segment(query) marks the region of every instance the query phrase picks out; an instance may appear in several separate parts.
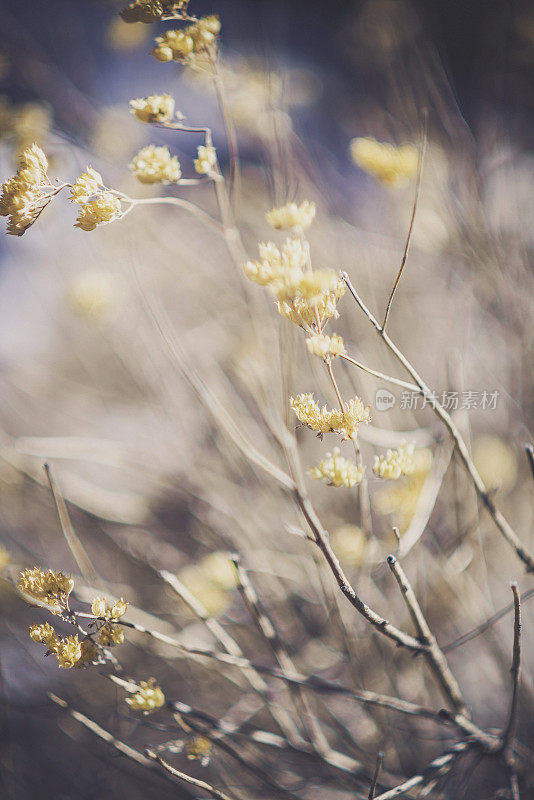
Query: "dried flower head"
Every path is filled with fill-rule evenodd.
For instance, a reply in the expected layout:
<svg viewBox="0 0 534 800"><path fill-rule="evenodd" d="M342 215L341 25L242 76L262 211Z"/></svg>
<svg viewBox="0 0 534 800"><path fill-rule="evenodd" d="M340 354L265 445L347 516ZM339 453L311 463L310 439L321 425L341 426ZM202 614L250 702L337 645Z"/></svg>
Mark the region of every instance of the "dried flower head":
<svg viewBox="0 0 534 800"><path fill-rule="evenodd" d="M184 14L188 7L189 0L134 0L128 6L121 11L121 16L124 21L131 23L135 22L152 23L164 16L179 18Z"/></svg>
<svg viewBox="0 0 534 800"><path fill-rule="evenodd" d="M124 630L121 626L115 625L105 622L98 632L98 643L104 647L111 647L115 645L121 645L124 641Z"/></svg>
<svg viewBox="0 0 534 800"><path fill-rule="evenodd" d="M280 251L273 242L259 244L260 260L250 260L243 265L244 274L251 280L263 286L268 286L279 302L292 302L299 297L311 304L319 303L326 293L333 291L339 281L333 270L318 270L312 271L308 270L309 255L306 246L299 238L288 238Z"/></svg>
<svg viewBox="0 0 534 800"><path fill-rule="evenodd" d="M109 191L105 191L96 195L94 199L82 205L79 211L75 227L78 227L85 231L91 231L101 224L106 224L114 221L121 216L121 204L119 198Z"/></svg>
<svg viewBox="0 0 534 800"><path fill-rule="evenodd" d="M130 167L134 172L135 177L142 183L162 183L166 184L179 181L181 177L181 171L180 164L176 156L171 156L168 148L164 146L149 145L141 149L131 162Z"/></svg>
<svg viewBox="0 0 534 800"><path fill-rule="evenodd" d="M197 173L202 174L207 174L213 170L217 162L216 149L212 146L198 146L198 157L194 161L194 166Z"/></svg>
<svg viewBox="0 0 534 800"><path fill-rule="evenodd" d="M103 181L101 175L90 166L88 166L85 172L82 173L73 186L71 190L71 201L82 204L88 202L89 198L99 193L103 187Z"/></svg>
<svg viewBox="0 0 534 800"><path fill-rule="evenodd" d="M93 600L91 608L92 612L95 617L113 621L117 621L127 612L128 603L122 598L111 605L109 605L105 599L106 598L98 597Z"/></svg>
<svg viewBox="0 0 534 800"><path fill-rule="evenodd" d="M290 302L277 302L278 309L281 315L303 328L308 328L314 325L316 321L316 315L318 315L322 326L331 318L338 318L337 304L339 300L344 294L346 290L345 284L343 280L339 279L334 289L321 296L313 305L303 298L297 298Z"/></svg>
<svg viewBox="0 0 534 800"><path fill-rule="evenodd" d="M328 409L325 404L321 409L315 400L312 393L299 394L296 398L291 397L290 402L292 409L301 423L322 434L332 432L340 434L344 439L351 439L357 434L360 424L370 422L370 408L365 406L359 398L355 397L345 404L343 413L340 409Z"/></svg>
<svg viewBox="0 0 534 800"><path fill-rule="evenodd" d="M140 121L144 123L159 123L170 122L174 116L175 110L175 101L170 95L166 94L161 95L155 94L147 97L130 100L130 112Z"/></svg>
<svg viewBox="0 0 534 800"><path fill-rule="evenodd" d="M62 613L68 607L68 599L74 585L73 579L61 572L56 572L51 570L43 571L38 567L21 572L17 582L18 589L32 602L45 605L54 614Z"/></svg>
<svg viewBox="0 0 534 800"><path fill-rule="evenodd" d="M19 168L15 176L2 183L0 201L0 215L8 217L7 234L20 236L33 224L43 209L50 201L56 187L52 186L47 174L48 168L48 162L46 156L39 146L35 144L22 152L19 159Z"/></svg>
<svg viewBox="0 0 534 800"><path fill-rule="evenodd" d="M126 698L126 702L133 710L141 710L145 712L151 712L165 705L165 697L163 692L153 678L147 681L140 681L138 691L130 697Z"/></svg>
<svg viewBox="0 0 534 800"><path fill-rule="evenodd" d="M361 483L364 473L364 468L341 456L339 448L334 448L332 453L327 453L325 458L320 461L317 465L309 470L309 474L315 479L319 480L323 480L330 485L338 487L352 487Z"/></svg>
<svg viewBox="0 0 534 800"><path fill-rule="evenodd" d="M156 45L151 54L158 60L163 62L176 61L184 63L193 60L195 56L205 54L217 41L221 26L218 16L212 15L200 18L197 22L184 28L166 31L163 35L156 37Z"/></svg>
<svg viewBox="0 0 534 800"><path fill-rule="evenodd" d="M371 138L354 138L350 144L350 151L353 161L361 168L385 184L391 186L401 185L416 174L418 159L417 149L412 144L405 144L398 147L388 143L381 143Z"/></svg>
<svg viewBox="0 0 534 800"><path fill-rule="evenodd" d="M329 355L335 356L346 352L342 337L336 334L329 336L325 334L315 334L306 339L307 347L310 353L318 356L324 358Z"/></svg>
<svg viewBox="0 0 534 800"><path fill-rule="evenodd" d="M387 451L386 456L380 455L375 456L373 471L378 477L389 480L395 480L404 475L410 474L414 468L414 462L413 458L415 447L414 443L408 444L404 441L397 449Z"/></svg>
<svg viewBox="0 0 534 800"><path fill-rule="evenodd" d="M187 758L190 760L196 760L200 761L201 766L207 766L209 763L213 746L211 740L205 736L201 735L194 735L187 743L186 750Z"/></svg>
<svg viewBox="0 0 534 800"><path fill-rule="evenodd" d="M40 625L33 625L29 627L29 634L33 641L44 644L47 649L47 653L54 654L57 658L59 667L67 669L77 666L82 656L82 648L77 635L64 637L58 637L53 627L47 623Z"/></svg>
<svg viewBox="0 0 534 800"><path fill-rule="evenodd" d="M304 230L310 227L314 219L316 212L316 207L315 203L305 200L299 206L294 202L290 202L283 206L270 210L266 215L267 222L273 227L277 229L288 229L299 228Z"/></svg>

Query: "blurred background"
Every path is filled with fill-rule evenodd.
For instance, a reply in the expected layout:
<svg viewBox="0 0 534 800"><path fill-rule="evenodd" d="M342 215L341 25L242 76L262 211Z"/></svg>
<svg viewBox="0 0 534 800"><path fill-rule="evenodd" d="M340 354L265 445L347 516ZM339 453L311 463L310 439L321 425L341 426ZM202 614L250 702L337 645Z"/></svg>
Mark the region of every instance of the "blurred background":
<svg viewBox="0 0 534 800"><path fill-rule="evenodd" d="M99 575L99 592L129 600L131 619L198 647L215 647L214 638L157 574L163 568L178 576L256 663L274 663L235 589L228 553L239 552L298 669L440 708L440 695L422 666L369 631L337 594L325 566L302 535L303 525L291 502L228 441L187 380L188 370L230 411L252 444L283 466L272 428L289 419L287 395L310 391L332 403L324 372L308 355L302 339L257 287L246 286L220 241L175 208L139 207L124 221L87 233L74 228L73 206L63 201L52 204L22 239L0 238L0 560L2 571L0 767L3 792L12 800L183 796L158 776L131 765L47 699L51 690L141 752L146 745L178 740L185 748L172 763L243 798L275 797L284 794L216 746L208 766L185 756L192 732L164 712L145 718L128 710L123 692L99 675L108 669L60 671L27 636L27 626L41 619L8 585L20 568L37 564L79 574L62 535L41 465L53 463L76 529ZM343 2L191 0L192 12L221 14L222 71L238 133L244 183L239 222L250 257L271 236L263 215L274 203L309 197L318 203L317 223L310 232L314 265L346 270L373 311L383 309L401 259L413 201L413 185L388 190L351 162L348 142L357 135L418 144L423 108L428 110L429 140L411 255L391 316L390 333L436 392L498 392L496 408L459 409L456 418L482 475L527 547L533 548L532 477L523 451L533 426L533 231L529 210L532 197L534 14L528 2ZM129 99L168 91L190 124L211 125L223 170L228 169L228 151L220 111L211 86L191 71L150 58L153 37L170 24L126 25L117 15L121 5L103 0L9 3L0 4L0 165L2 181L15 172L17 151L37 140L49 157L54 175L72 181L88 163L101 172L107 185L141 198L161 193L136 182L127 165L145 143L168 144L190 177L198 139L141 126L128 112ZM482 511L430 408L402 409L400 390L389 412L374 407L375 391L390 387L361 372L340 368L340 385L372 406L373 421L361 435L364 461L409 437L419 445L419 472L391 486L369 478L372 529L362 522L362 506L352 490L309 485L342 562L370 604L408 629L410 624L383 559L395 546L391 525L413 541L404 563L441 644L451 643L509 603L511 578L527 590L533 585ZM331 698L310 700L332 746L363 765L354 775L250 741L250 729L276 729L240 672L177 652L133 634L117 653L127 676L158 679L167 697L242 726L231 742L243 756L306 800L363 796L378 748L385 749L385 782L411 776L453 741L452 732ZM507 709L513 621L509 614L471 642L450 650L451 663L481 727L501 728ZM350 298L343 298L337 325L352 355L375 369L404 378ZM472 757L461 762L436 789L435 798L490 798L507 782L498 768ZM532 629L525 601L523 694L518 736L532 747ZM297 435L305 468L333 446L300 429ZM185 196L213 213L217 210L210 190L194 186ZM176 360L155 318L181 346ZM288 690L272 682L273 697L288 707ZM88 602L96 593L78 578L79 600ZM534 791L526 773L522 797Z"/></svg>

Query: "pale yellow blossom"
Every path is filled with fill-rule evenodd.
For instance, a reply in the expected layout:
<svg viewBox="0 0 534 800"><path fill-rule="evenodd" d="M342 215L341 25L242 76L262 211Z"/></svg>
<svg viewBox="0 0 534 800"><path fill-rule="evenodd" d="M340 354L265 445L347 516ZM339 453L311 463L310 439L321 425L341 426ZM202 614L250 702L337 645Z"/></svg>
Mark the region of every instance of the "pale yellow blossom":
<svg viewBox="0 0 534 800"><path fill-rule="evenodd" d="M73 578L62 573L49 570L45 571L36 566L35 568L22 571L17 581L17 586L30 602L34 601L47 606L48 610L55 614L61 613L68 607L68 599L74 585Z"/></svg>
<svg viewBox="0 0 534 800"><path fill-rule="evenodd" d="M352 487L361 483L364 473L364 468L341 456L339 448L334 448L332 453L327 453L325 458L320 461L317 465L309 470L309 474L316 480L324 480L330 485L338 487Z"/></svg>
<svg viewBox="0 0 534 800"><path fill-rule="evenodd" d="M177 156L171 156L168 148L164 146L149 145L141 149L131 162L130 167L133 171L136 178L143 183L162 183L166 184L179 181L181 177L181 169Z"/></svg>
<svg viewBox="0 0 534 800"><path fill-rule="evenodd" d="M207 174L213 170L217 162L216 149L212 146L198 146L198 157L194 161L194 165L195 169L198 174Z"/></svg>
<svg viewBox="0 0 534 800"><path fill-rule="evenodd" d="M405 144L398 147L388 143L381 143L371 138L354 138L350 144L350 150L353 161L360 167L383 183L390 186L401 185L416 174L418 161L417 149L412 144Z"/></svg>
<svg viewBox="0 0 534 800"><path fill-rule="evenodd" d="M15 176L2 183L0 199L0 216L8 216L7 234L20 236L33 224L45 206L49 203L55 188L51 185L47 174L48 168L48 162L46 156L39 146L35 144L22 152L19 158L19 168Z"/></svg>
<svg viewBox="0 0 534 800"><path fill-rule="evenodd" d="M267 222L273 227L277 229L290 229L297 228L306 229L310 227L314 219L316 212L316 207L315 203L305 200L299 205L294 202L290 202L281 207L275 208L269 211L266 215Z"/></svg>
<svg viewBox="0 0 534 800"><path fill-rule="evenodd" d="M420 495L432 463L432 454L429 448L416 449L413 458L413 470L409 475L398 481L389 482L375 494L374 500L376 508L380 513L393 515L393 522L400 529L401 535L408 528L419 503Z"/></svg>
<svg viewBox="0 0 534 800"><path fill-rule="evenodd" d="M404 475L410 474L414 468L414 463L413 458L415 447L414 443L408 444L404 442L396 449L388 449L386 455L375 456L373 471L379 478L390 480L395 480Z"/></svg>
<svg viewBox="0 0 534 800"><path fill-rule="evenodd" d="M90 197L98 193L103 185L102 176L89 165L84 173L82 173L74 184L71 190L71 201L82 204L88 202Z"/></svg>
<svg viewBox="0 0 534 800"><path fill-rule="evenodd" d="M164 62L172 61L186 62L198 54L202 54L215 44L221 27L219 18L215 14L201 18L196 22L181 29L170 30L155 38L156 44L151 54L158 60Z"/></svg>
<svg viewBox="0 0 534 800"><path fill-rule="evenodd" d="M145 712L151 712L165 705L165 697L163 692L153 679L146 681L140 681L138 691L128 698L126 698L126 702L133 710L141 710Z"/></svg>
<svg viewBox="0 0 534 800"><path fill-rule="evenodd" d="M308 270L309 256L307 248L299 238L288 238L280 251L275 244L271 242L259 244L259 259L246 262L243 266L244 273L251 280L263 286L268 286L279 302L291 302L297 298L301 298L312 304L319 303L326 293L333 291L337 285L338 279L335 273L331 270L318 270L312 271Z"/></svg>
<svg viewBox="0 0 534 800"><path fill-rule="evenodd" d="M295 398L291 397L290 402L292 409L299 420L313 430L323 434L330 432L338 433L345 439L353 438L357 434L360 424L370 422L370 407L365 407L359 397L352 398L348 403L344 403L344 411L337 409L328 409L325 404L321 409L311 393L300 394Z"/></svg>
<svg viewBox="0 0 534 800"><path fill-rule="evenodd" d="M59 667L67 669L77 666L82 656L82 648L77 635L64 637L58 637L53 627L47 623L40 625L34 625L30 626L29 633L33 641L44 644L48 652L54 654L57 658Z"/></svg>
<svg viewBox="0 0 534 800"><path fill-rule="evenodd" d="M122 598L111 605L102 597L98 597L93 600L91 608L94 617L103 618L107 620L116 621L122 617L127 612L128 603Z"/></svg>
<svg viewBox="0 0 534 800"><path fill-rule="evenodd" d="M166 94L161 95L155 94L147 97L134 99L130 101L130 112L140 121L144 123L159 123L170 122L174 116L175 108L175 101L170 95Z"/></svg>
<svg viewBox="0 0 534 800"><path fill-rule="evenodd" d="M97 225L110 223L119 218L121 214L121 204L119 198L109 191L105 191L97 194L94 199L82 205L79 211L75 227L78 227L85 231L91 231L95 229Z"/></svg>
<svg viewBox="0 0 534 800"><path fill-rule="evenodd" d="M311 354L324 358L328 355L335 356L346 352L342 337L336 334L329 335L323 334L315 334L306 339L306 344L308 349Z"/></svg>
<svg viewBox="0 0 534 800"><path fill-rule="evenodd" d="M290 302L282 301L277 303L280 314L301 327L310 327L315 324L318 314L322 327L329 318L338 318L337 304L339 300L344 294L346 290L345 284L340 278L332 291L326 292L312 305L309 301L303 298L296 298Z"/></svg>

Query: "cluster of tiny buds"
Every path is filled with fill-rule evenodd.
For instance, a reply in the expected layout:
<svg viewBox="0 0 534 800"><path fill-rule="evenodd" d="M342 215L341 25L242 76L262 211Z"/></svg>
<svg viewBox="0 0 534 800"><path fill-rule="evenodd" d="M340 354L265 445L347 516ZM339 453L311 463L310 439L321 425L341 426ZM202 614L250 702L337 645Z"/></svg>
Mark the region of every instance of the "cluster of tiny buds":
<svg viewBox="0 0 534 800"><path fill-rule="evenodd" d="M344 404L344 410L338 409L330 409L325 405L321 408L314 399L313 393L303 393L289 399L291 408L301 423L320 434L331 433L336 433L341 435L343 439L354 439L361 424L370 422L370 408L365 406L359 397L355 397Z"/></svg>
<svg viewBox="0 0 534 800"><path fill-rule="evenodd" d="M416 174L418 162L418 151L412 144L405 144L397 147L388 143L382 143L370 138L354 138L350 144L350 153L355 164L384 184L393 187L403 185Z"/></svg>
<svg viewBox="0 0 534 800"><path fill-rule="evenodd" d="M383 479L390 480L396 480L402 476L411 474L414 470L414 457L415 447L414 443L408 444L404 442L396 449L389 449L385 455L376 455L373 468L374 474Z"/></svg>
<svg viewBox="0 0 534 800"><path fill-rule="evenodd" d="M337 487L346 487L350 488L360 484L364 475L364 467L356 464L350 460L340 455L340 448L334 448L332 453L327 453L325 458L309 470L309 474L316 480L323 480L328 484Z"/></svg>
<svg viewBox="0 0 534 800"><path fill-rule="evenodd" d="M163 691L153 678L146 681L140 681L137 691L130 697L126 698L126 702L133 710L140 710L146 713L152 712L164 706L166 701Z"/></svg>
<svg viewBox="0 0 534 800"><path fill-rule="evenodd" d="M189 0L133 0L128 6L121 11L121 16L124 21L131 23L135 22L152 23L163 17L180 19L185 16Z"/></svg>
<svg viewBox="0 0 534 800"><path fill-rule="evenodd" d="M175 61L185 63L194 63L195 56L207 54L216 43L221 26L218 16L210 15L199 19L185 28L166 31L163 35L156 37L156 45L151 54L161 62Z"/></svg>

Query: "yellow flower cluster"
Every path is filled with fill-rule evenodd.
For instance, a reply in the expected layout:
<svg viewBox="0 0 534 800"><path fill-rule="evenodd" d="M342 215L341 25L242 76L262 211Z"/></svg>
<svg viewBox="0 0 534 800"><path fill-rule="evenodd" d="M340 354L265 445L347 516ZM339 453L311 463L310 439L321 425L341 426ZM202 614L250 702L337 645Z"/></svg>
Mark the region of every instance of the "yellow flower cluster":
<svg viewBox="0 0 534 800"><path fill-rule="evenodd" d="M288 229L299 228L304 230L310 227L314 219L316 212L316 207L315 203L305 200L299 206L294 202L290 202L283 206L270 210L266 215L267 222L274 228L279 229Z"/></svg>
<svg viewBox="0 0 534 800"><path fill-rule="evenodd" d="M372 175L384 184L392 186L401 185L416 174L418 161L417 149L412 144L405 144L398 147L387 143L381 143L371 138L354 138L350 144L350 151L353 161L361 168Z"/></svg>
<svg viewBox="0 0 534 800"><path fill-rule="evenodd" d="M139 690L129 698L126 698L126 702L133 710L141 710L145 712L151 712L165 705L165 697L163 692L153 679L146 681L140 681Z"/></svg>
<svg viewBox="0 0 534 800"><path fill-rule="evenodd" d="M344 295L346 288L343 281L339 279L335 287L332 291L325 293L312 305L306 300L302 298L296 298L290 302L283 301L277 303L279 313L283 316L301 327L311 327L316 321L316 314L318 314L322 327L329 318L338 318L337 304L339 300Z"/></svg>
<svg viewBox="0 0 534 800"><path fill-rule="evenodd" d="M413 471L402 480L388 483L375 494L375 502L377 510L382 514L394 514L394 523L399 527L401 534L408 528L418 505L421 492L432 463L432 453L428 448L415 450L413 461Z"/></svg>
<svg viewBox="0 0 534 800"><path fill-rule="evenodd" d="M110 607L104 598L94 598L91 609L95 618L107 620L100 628L98 634L98 642L104 647L109 647L124 643L124 629L115 624L126 612L128 603L121 598Z"/></svg>
<svg viewBox="0 0 534 800"><path fill-rule="evenodd" d="M216 149L212 146L198 146L198 157L194 161L194 165L195 169L198 174L206 174L212 171L217 162Z"/></svg>
<svg viewBox="0 0 534 800"><path fill-rule="evenodd" d="M155 37L156 45L151 54L162 63L171 61L186 62L196 55L204 53L215 43L220 32L221 25L218 16L212 15L201 18L185 28L167 31L161 36Z"/></svg>
<svg viewBox="0 0 534 800"><path fill-rule="evenodd" d="M196 735L189 740L186 747L187 758L190 760L199 760L202 766L207 766L209 763L213 746L211 740L205 736L201 735Z"/></svg>
<svg viewBox="0 0 534 800"><path fill-rule="evenodd" d="M309 271L307 267L309 259L308 251L300 239L288 238L280 251L273 242L259 244L259 251L260 259L246 262L243 266L244 273L251 280L263 286L268 286L279 302L290 302L300 297L313 305L319 302L325 294L334 290L338 282L336 274L331 270L323 270Z"/></svg>
<svg viewBox="0 0 534 800"><path fill-rule="evenodd" d="M338 487L352 487L361 483L364 473L364 468L341 456L339 448L334 448L332 453L327 453L325 458L320 461L317 465L309 470L309 474L316 480L324 480L330 485Z"/></svg>
<svg viewBox="0 0 534 800"><path fill-rule="evenodd" d="M101 175L90 166L88 166L85 172L82 173L72 187L71 192L71 200L76 203L83 204L88 202L89 198L99 193L103 185L103 181Z"/></svg>
<svg viewBox="0 0 534 800"><path fill-rule="evenodd" d="M124 21L131 23L136 22L151 23L159 19L164 16L174 17L179 18L186 10L190 0L134 0L128 6L121 11L121 16Z"/></svg>
<svg viewBox="0 0 534 800"><path fill-rule="evenodd" d="M21 572L17 581L17 587L30 600L47 606L51 613L57 614L61 613L66 609L69 597L74 585L73 579L60 572L50 570L44 571L37 567Z"/></svg>
<svg viewBox="0 0 534 800"><path fill-rule="evenodd" d="M156 94L143 98L137 98L130 101L130 112L140 121L144 123L159 123L170 122L174 116L175 108L175 101L170 95L166 94L161 95Z"/></svg>
<svg viewBox="0 0 534 800"><path fill-rule="evenodd" d="M84 204L80 209L75 226L85 231L92 231L100 224L107 224L117 219L121 214L121 204L119 198L109 191L105 191L97 194L93 200Z"/></svg>
<svg viewBox="0 0 534 800"><path fill-rule="evenodd" d="M134 172L135 177L141 182L149 184L154 183L162 183L166 184L179 181L181 177L181 169L177 156L170 156L169 149L164 146L149 145L141 149L131 162L130 167Z"/></svg>
<svg viewBox="0 0 534 800"><path fill-rule="evenodd" d="M342 337L336 334L329 336L325 334L319 334L317 333L307 338L306 343L308 349L311 354L324 358L329 355L335 356L346 352Z"/></svg>
<svg viewBox="0 0 534 800"><path fill-rule="evenodd" d="M67 669L77 666L82 659L82 647L77 635L64 637L58 637L53 627L48 622L41 625L32 625L29 629L29 633L32 640L45 645L49 653L53 653L57 658L59 667Z"/></svg>
<svg viewBox="0 0 534 800"><path fill-rule="evenodd" d="M403 442L398 449L387 451L386 456L380 455L375 456L373 471L378 477L389 480L395 480L404 475L410 474L414 468L414 457L415 446L413 443L409 444Z"/></svg>
<svg viewBox="0 0 534 800"><path fill-rule="evenodd" d="M8 217L7 233L13 235L20 236L30 227L50 200L54 188L50 183L47 173L48 169L48 162L46 156L40 147L35 144L23 151L19 159L19 168L15 176L2 183L0 201L0 215Z"/></svg>
<svg viewBox="0 0 534 800"><path fill-rule="evenodd" d="M292 409L301 423L322 434L330 432L338 433L345 439L351 439L357 434L360 424L370 422L370 408L364 406L363 402L357 397L352 398L349 402L344 404L344 411L337 409L328 409L325 404L321 409L315 400L312 393L303 393L294 398L289 398Z"/></svg>

